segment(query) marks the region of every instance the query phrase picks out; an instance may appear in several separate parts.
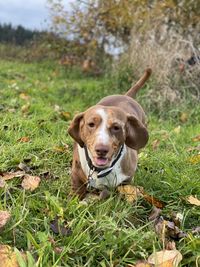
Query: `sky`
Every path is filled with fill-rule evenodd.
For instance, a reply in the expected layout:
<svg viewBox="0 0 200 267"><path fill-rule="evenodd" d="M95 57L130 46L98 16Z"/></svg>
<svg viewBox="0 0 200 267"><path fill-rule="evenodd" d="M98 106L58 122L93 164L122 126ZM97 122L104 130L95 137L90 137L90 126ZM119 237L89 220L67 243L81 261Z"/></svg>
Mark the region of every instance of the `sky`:
<svg viewBox="0 0 200 267"><path fill-rule="evenodd" d="M14 26L21 25L26 28L31 29L41 30L49 28L48 27L48 14L47 1L45 0L0 0L0 23L10 23ZM63 2L68 9L72 0L71 0L64 0Z"/></svg>

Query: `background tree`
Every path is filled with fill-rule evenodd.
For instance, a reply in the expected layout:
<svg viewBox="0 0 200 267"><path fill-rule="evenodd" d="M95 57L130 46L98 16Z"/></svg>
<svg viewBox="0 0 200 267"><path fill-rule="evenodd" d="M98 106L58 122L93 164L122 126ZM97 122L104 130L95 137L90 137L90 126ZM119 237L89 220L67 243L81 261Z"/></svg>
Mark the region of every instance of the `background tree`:
<svg viewBox="0 0 200 267"><path fill-rule="evenodd" d="M156 38L159 43L166 39L169 32L177 32L188 38L193 38L194 43L198 43L200 40L199 32L200 28L200 1L192 0L167 0L163 1L151 0L79 0L73 3L70 11L65 10L62 0L48 0L51 12L52 24L52 28L57 32L66 38L71 38L87 45L86 55L94 56L97 49L105 50L108 46L113 45L117 47L122 46L128 46L132 30L133 31L144 34L147 31L155 29L153 38Z"/></svg>

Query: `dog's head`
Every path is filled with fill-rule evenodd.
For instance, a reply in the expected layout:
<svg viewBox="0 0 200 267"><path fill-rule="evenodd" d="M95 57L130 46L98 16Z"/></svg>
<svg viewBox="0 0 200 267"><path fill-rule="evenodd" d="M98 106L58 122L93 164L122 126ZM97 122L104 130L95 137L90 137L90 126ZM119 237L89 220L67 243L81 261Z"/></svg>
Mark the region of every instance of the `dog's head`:
<svg viewBox="0 0 200 267"><path fill-rule="evenodd" d="M109 107L98 105L90 108L84 112L76 115L72 121L68 131L71 136L81 147L86 146L93 165L99 168L104 168L109 167L116 156L121 146L124 144L133 149L137 150L145 146L148 140L148 134L147 130L143 124L134 116L126 113L121 109L117 107Z"/></svg>

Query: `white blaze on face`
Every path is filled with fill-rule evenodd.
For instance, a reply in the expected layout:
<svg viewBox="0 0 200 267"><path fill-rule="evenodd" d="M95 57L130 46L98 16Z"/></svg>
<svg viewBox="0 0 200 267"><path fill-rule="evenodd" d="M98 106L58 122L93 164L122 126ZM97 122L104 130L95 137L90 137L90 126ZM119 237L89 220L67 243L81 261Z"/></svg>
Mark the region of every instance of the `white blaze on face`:
<svg viewBox="0 0 200 267"><path fill-rule="evenodd" d="M98 130L97 131L97 136L96 134L97 140L96 138L96 143L101 144L108 145L109 143L109 136L107 128L107 122L108 118L107 114L104 109L99 109L95 112L100 116L102 120Z"/></svg>

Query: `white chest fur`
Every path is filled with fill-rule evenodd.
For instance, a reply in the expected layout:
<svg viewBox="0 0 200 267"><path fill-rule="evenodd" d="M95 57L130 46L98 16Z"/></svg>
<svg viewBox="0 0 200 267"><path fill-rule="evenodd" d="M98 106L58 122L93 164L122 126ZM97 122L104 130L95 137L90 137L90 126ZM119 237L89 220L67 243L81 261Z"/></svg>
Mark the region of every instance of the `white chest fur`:
<svg viewBox="0 0 200 267"><path fill-rule="evenodd" d="M90 182L91 180L90 184L91 186L97 189L103 189L103 187L115 188L116 187L120 184L131 177L125 175L122 171L121 165L121 161L125 155L127 151L126 147L125 145L122 154L119 159L114 166L111 172L106 176L101 178L97 178L97 172L91 172L86 159L84 148L81 148L78 144L78 151L82 169L83 169L83 171L87 177L91 177Z"/></svg>

